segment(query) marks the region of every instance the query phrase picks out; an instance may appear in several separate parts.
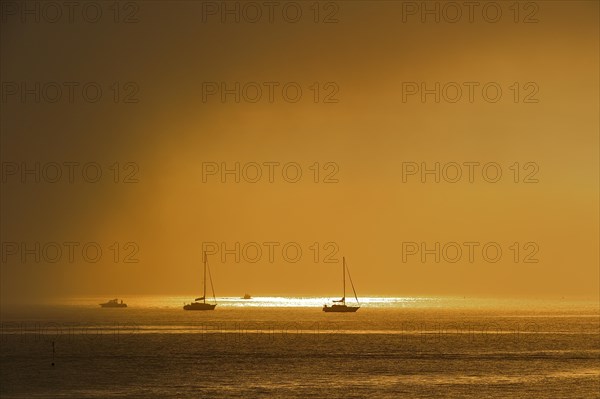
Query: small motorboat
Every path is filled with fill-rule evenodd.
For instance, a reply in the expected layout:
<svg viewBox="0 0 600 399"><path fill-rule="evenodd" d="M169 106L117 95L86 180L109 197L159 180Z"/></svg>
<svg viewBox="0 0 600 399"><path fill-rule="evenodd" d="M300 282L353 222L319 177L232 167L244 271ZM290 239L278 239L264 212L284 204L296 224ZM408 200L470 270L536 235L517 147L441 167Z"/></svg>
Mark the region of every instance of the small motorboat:
<svg viewBox="0 0 600 399"><path fill-rule="evenodd" d="M103 303L101 303L100 306L104 308L126 308L127 306L127 304L122 302L124 301L122 300L119 302L117 298L116 298Z"/></svg>

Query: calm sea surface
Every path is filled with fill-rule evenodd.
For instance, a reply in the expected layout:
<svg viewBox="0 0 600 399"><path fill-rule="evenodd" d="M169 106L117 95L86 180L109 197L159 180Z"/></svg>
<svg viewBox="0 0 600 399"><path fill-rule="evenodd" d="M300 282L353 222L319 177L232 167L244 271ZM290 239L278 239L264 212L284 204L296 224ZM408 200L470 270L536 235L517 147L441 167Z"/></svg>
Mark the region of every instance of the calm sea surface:
<svg viewBox="0 0 600 399"><path fill-rule="evenodd" d="M0 356L0 398L148 398L152 397L235 398L271 397L300 398L600 398L600 320L597 302L573 301L520 301L461 298L361 298L362 307L357 313L343 314L323 313L320 308L325 298L219 298L215 311L201 312L182 311L182 304L189 298L169 297L126 298L127 309L102 309L97 305L108 298L75 298L39 307L3 307L1 315Z"/></svg>

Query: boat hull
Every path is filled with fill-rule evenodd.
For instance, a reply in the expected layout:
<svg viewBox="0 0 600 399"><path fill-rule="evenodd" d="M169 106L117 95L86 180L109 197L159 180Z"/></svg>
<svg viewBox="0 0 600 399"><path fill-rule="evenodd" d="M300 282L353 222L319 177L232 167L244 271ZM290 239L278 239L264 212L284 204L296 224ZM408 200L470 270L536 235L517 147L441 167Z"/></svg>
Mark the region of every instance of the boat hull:
<svg viewBox="0 0 600 399"><path fill-rule="evenodd" d="M190 303L192 304L188 304L183 307L184 310L214 310L216 306L216 304L198 303Z"/></svg>
<svg viewBox="0 0 600 399"><path fill-rule="evenodd" d="M324 312L344 312L342 313L351 312L356 312L359 308L359 306L336 305L334 305L330 306L326 305L322 308Z"/></svg>
<svg viewBox="0 0 600 399"><path fill-rule="evenodd" d="M109 304L104 303L99 305L103 308L125 308L128 306L125 304Z"/></svg>

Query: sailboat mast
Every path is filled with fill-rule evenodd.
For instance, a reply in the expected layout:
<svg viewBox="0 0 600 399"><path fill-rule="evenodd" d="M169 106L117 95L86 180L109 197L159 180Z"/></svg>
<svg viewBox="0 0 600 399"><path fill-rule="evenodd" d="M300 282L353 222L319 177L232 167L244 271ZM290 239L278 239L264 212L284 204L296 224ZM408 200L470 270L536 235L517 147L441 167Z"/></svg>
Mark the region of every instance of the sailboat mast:
<svg viewBox="0 0 600 399"><path fill-rule="evenodd" d="M343 299L343 304L345 304L345 257L343 257Z"/></svg>
<svg viewBox="0 0 600 399"><path fill-rule="evenodd" d="M203 252L204 274L203 285L203 302L206 303L206 254L207 253Z"/></svg>

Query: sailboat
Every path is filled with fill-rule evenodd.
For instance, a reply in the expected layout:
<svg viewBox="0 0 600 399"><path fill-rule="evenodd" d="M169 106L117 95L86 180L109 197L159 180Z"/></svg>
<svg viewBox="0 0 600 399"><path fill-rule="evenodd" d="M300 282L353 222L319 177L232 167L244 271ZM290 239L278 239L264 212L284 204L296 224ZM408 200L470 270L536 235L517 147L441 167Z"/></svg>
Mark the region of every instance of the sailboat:
<svg viewBox="0 0 600 399"><path fill-rule="evenodd" d="M210 269L208 269L208 273L212 292L213 296L214 304L206 303L206 286L207 278L206 280L208 264L206 253L203 253L204 272L203 291L203 296L195 299L195 301L189 304L184 305L183 310L213 310L216 306L216 298L214 292L214 287L212 282L212 278L210 273Z"/></svg>
<svg viewBox="0 0 600 399"><path fill-rule="evenodd" d="M360 304L358 300L354 286L351 278L350 273L346 266L345 261L345 257L343 257L343 297L339 300L334 300L335 303L329 307L327 304L323 306L323 312L356 312L360 308ZM350 306L346 305L346 270L348 275L352 288L358 306Z"/></svg>

